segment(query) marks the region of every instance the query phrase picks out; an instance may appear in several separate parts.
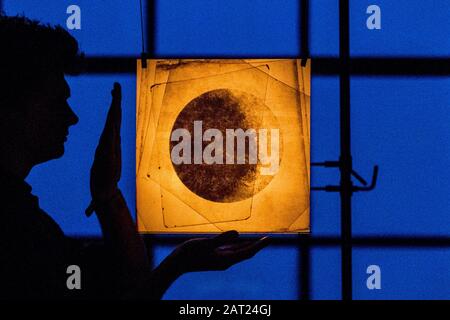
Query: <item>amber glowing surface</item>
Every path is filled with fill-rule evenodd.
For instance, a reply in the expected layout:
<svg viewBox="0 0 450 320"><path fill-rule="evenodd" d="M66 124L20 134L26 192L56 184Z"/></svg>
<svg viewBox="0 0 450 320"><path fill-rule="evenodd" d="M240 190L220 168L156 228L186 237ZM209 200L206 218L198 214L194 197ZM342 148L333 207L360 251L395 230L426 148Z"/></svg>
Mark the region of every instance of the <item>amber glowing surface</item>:
<svg viewBox="0 0 450 320"><path fill-rule="evenodd" d="M229 230L251 233L283 233L308 232L310 227L310 199L309 166L310 136L309 132L310 116L310 60L304 67L297 59L237 59L215 60L193 59L172 59L168 60L148 60L145 69L138 60L137 85L137 121L136 156L137 216L139 232L152 233L188 233L219 232Z"/></svg>

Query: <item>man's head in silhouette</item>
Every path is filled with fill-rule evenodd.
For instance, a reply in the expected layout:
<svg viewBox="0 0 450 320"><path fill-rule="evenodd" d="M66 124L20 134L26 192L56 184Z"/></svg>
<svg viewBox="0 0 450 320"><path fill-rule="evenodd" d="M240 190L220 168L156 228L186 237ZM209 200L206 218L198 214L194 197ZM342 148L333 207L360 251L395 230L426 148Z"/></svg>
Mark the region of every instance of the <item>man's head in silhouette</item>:
<svg viewBox="0 0 450 320"><path fill-rule="evenodd" d="M77 41L66 31L60 27L53 27L41 24L23 17L8 17L0 15L0 41L1 45L0 58L0 169L15 175L25 177L34 165L62 156L69 127L77 123L78 118L67 103L70 93L70 89L63 75L75 73L80 59Z"/></svg>

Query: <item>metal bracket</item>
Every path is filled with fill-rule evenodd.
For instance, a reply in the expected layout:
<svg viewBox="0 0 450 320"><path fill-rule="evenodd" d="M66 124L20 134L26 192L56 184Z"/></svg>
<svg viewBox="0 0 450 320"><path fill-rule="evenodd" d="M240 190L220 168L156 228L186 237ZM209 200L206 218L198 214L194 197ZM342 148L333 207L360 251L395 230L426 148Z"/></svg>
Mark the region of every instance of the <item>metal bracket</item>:
<svg viewBox="0 0 450 320"><path fill-rule="evenodd" d="M374 165L373 172L370 185L368 185L367 181L359 174L354 170L351 171L351 175L357 179L363 186L352 186L352 192L365 192L373 190L376 186L378 177L378 173L379 169L378 165ZM317 166L329 168L341 168L341 161L325 161L323 162L315 162L311 163L311 166ZM328 185L321 187L311 187L312 191L338 192L342 191L340 185Z"/></svg>

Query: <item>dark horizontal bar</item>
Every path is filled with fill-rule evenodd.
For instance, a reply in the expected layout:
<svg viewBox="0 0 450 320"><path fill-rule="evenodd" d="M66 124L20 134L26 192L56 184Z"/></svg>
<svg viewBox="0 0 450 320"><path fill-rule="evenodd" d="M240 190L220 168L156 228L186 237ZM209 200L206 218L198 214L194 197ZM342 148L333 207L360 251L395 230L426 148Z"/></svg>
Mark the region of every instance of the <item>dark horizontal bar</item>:
<svg viewBox="0 0 450 320"><path fill-rule="evenodd" d="M450 75L450 58L430 58L408 57L382 58L369 57L365 58L350 58L348 62L349 66L350 74L355 75L386 75L425 76L443 76ZM327 75L339 74L343 67L345 62L337 58L312 58L312 73Z"/></svg>
<svg viewBox="0 0 450 320"><path fill-rule="evenodd" d="M354 247L405 247L416 248L439 247L450 247L450 237L417 236L417 237L412 236L364 237L359 236L354 238L350 241ZM271 238L271 245L280 246L294 246L303 245L325 247L340 246L344 241L339 237L312 237L308 235L300 235L300 238L287 236L273 235ZM168 235L144 235L145 239L155 245L175 245L194 237L185 235L181 236L176 235L172 236ZM244 238L256 239L260 236L244 236Z"/></svg>
<svg viewBox="0 0 450 320"><path fill-rule="evenodd" d="M353 237L351 242L354 247L408 247L412 248L427 247L450 247L450 237L426 237L422 236L418 237L410 236L399 236L379 237L373 236L375 237ZM342 240L338 237L322 237L320 238L313 238L308 242L313 246L330 246L342 244Z"/></svg>
<svg viewBox="0 0 450 320"><path fill-rule="evenodd" d="M446 76L450 75L450 58L397 57L393 58L378 57L368 58L349 58L349 63L350 73L354 75L377 75L434 76ZM139 57L86 57L85 73L90 74L134 73L136 72L136 61ZM330 57L312 57L312 73L316 75L338 75L344 65L345 61L338 58ZM213 59L224 58L237 58L235 57L200 57ZM269 57L272 58L299 58L294 56L290 57ZM185 58L201 58L199 57L182 57ZM163 57L166 58L181 58L179 57ZM264 58L262 57L252 57L255 58Z"/></svg>
<svg viewBox="0 0 450 320"><path fill-rule="evenodd" d="M84 70L83 73L92 74L104 74L127 73L136 73L137 63L138 57L108 57L86 57L85 60Z"/></svg>
<svg viewBox="0 0 450 320"><path fill-rule="evenodd" d="M450 248L450 237L446 236L356 236L351 240L353 247L373 247L371 248L382 247L386 248L393 247L425 248L446 247ZM301 235L271 235L271 245L280 246L296 246L300 245L307 246L327 247L340 246L343 240L339 237L329 236L319 236ZM157 235L143 234L145 241L154 245L176 245L193 238L202 237L209 237L212 235ZM98 237L86 237L78 236L78 240L84 240L88 242L96 242L103 241ZM261 236L255 234L249 235L241 235L245 239L256 239Z"/></svg>
<svg viewBox="0 0 450 320"><path fill-rule="evenodd" d="M351 240L351 244L355 247L409 247L413 248L426 247L450 247L450 237L403 237L395 236L393 237L355 237ZM325 246L339 246L344 242L340 237L320 237L300 236L300 238L284 238L280 236L273 236L270 244L279 246L294 245ZM193 237L184 237L150 236L149 240L154 244L178 244Z"/></svg>

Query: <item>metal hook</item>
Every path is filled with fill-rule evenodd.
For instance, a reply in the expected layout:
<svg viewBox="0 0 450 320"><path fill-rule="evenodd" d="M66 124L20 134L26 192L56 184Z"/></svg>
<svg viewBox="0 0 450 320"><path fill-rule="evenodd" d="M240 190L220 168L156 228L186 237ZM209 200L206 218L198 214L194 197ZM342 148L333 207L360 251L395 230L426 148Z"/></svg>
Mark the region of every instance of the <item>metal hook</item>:
<svg viewBox="0 0 450 320"><path fill-rule="evenodd" d="M370 191L374 189L376 185L378 176L378 165L375 165L373 169L373 172L371 184L369 186L361 187L355 187L354 186L353 191L357 192L360 191Z"/></svg>
<svg viewBox="0 0 450 320"><path fill-rule="evenodd" d="M363 186L352 186L352 192L365 191L369 191L373 190L376 186L378 175L379 168L378 165L374 165L373 172L371 182L368 187L366 180L359 175L356 171L352 170L351 173ZM311 191L341 192L341 185L329 185L322 187L311 187ZM337 161L327 161L323 162L315 162L311 163L311 166L334 167L339 167L340 163Z"/></svg>

